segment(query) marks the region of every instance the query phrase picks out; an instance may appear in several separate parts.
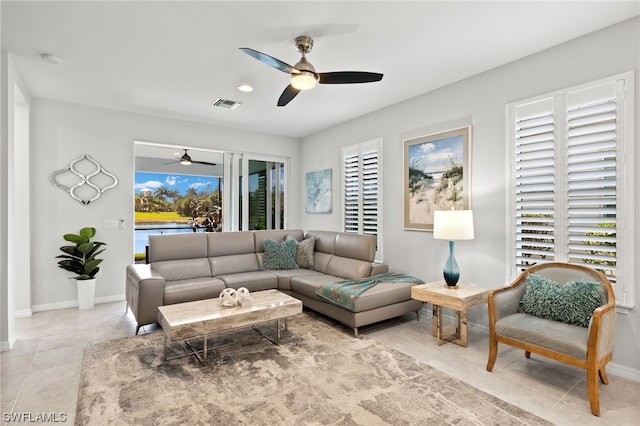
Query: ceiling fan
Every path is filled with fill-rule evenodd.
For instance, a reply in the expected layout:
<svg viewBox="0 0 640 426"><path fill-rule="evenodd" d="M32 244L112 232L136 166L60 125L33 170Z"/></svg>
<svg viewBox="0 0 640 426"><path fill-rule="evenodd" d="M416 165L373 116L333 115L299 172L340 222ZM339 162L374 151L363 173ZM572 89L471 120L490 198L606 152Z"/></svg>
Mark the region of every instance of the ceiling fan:
<svg viewBox="0 0 640 426"><path fill-rule="evenodd" d="M291 75L291 82L280 96L277 105L280 107L287 105L301 90L307 90L313 88L317 83L324 84L344 84L376 82L381 80L384 75L379 73L352 71L344 71L321 73L317 73L312 64L308 62L305 55L312 51L313 43L313 39L308 36L300 36L295 39L295 45L302 56L299 62L292 66L276 58L250 48L240 48L241 51L276 69Z"/></svg>
<svg viewBox="0 0 640 426"><path fill-rule="evenodd" d="M165 165L167 164L171 164L179 162L180 164L184 165L197 164L201 164L214 166L217 164L215 163L200 161L192 160L191 156L188 153L188 149L184 149L184 154L180 157L176 157L177 161L173 161L168 163L164 163Z"/></svg>

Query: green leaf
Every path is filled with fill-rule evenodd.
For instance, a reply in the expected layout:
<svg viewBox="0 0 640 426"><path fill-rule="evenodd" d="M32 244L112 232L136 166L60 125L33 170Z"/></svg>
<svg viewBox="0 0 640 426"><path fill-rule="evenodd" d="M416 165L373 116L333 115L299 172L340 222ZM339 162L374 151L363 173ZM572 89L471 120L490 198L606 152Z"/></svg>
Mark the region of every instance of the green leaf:
<svg viewBox="0 0 640 426"><path fill-rule="evenodd" d="M62 236L67 241L72 242L76 244L80 244L87 241L86 240L86 239L78 235L74 234L66 234Z"/></svg>
<svg viewBox="0 0 640 426"><path fill-rule="evenodd" d="M86 240L84 241L87 241L94 237L96 232L96 229L92 227L85 227L80 230L80 236Z"/></svg>
<svg viewBox="0 0 640 426"><path fill-rule="evenodd" d="M86 256L94 247L94 243L90 242L85 242L87 243L83 243L78 246L78 249L82 254Z"/></svg>
<svg viewBox="0 0 640 426"><path fill-rule="evenodd" d="M89 273L100 264L103 260L101 259L95 259L88 261L84 266L84 271L85 273Z"/></svg>

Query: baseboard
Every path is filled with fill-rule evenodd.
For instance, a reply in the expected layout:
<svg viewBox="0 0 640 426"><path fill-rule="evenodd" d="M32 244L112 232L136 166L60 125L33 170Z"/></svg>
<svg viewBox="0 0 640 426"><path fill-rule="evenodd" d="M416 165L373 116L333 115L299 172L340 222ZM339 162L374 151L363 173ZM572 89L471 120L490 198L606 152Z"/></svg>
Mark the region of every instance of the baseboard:
<svg viewBox="0 0 640 426"><path fill-rule="evenodd" d="M16 310L14 314L15 318L29 317L32 316L32 309L19 309L21 310Z"/></svg>
<svg viewBox="0 0 640 426"><path fill-rule="evenodd" d="M1 342L0 343L0 352L9 351L11 348L11 346L8 341L3 341Z"/></svg>
<svg viewBox="0 0 640 426"><path fill-rule="evenodd" d="M606 370L608 375L613 375L625 378L636 382L640 382L640 370L630 368L626 366L621 365L611 362L606 365Z"/></svg>
<svg viewBox="0 0 640 426"><path fill-rule="evenodd" d="M78 307L78 300L69 300L71 301L66 301L47 304L35 305L31 307L31 312L40 312L52 310L62 309L69 308ZM96 297L94 300L94 304L110 303L112 302L125 301L125 294L116 295Z"/></svg>

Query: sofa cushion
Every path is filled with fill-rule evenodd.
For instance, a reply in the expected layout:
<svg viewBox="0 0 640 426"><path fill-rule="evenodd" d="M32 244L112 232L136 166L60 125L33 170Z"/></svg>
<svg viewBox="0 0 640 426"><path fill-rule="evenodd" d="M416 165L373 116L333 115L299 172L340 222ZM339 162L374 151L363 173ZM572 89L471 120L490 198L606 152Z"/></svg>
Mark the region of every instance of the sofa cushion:
<svg viewBox="0 0 640 426"><path fill-rule="evenodd" d="M416 284L411 282L398 283L384 282L376 285L360 295L355 302L353 312L362 312L381 307L411 300L411 288Z"/></svg>
<svg viewBox="0 0 640 426"><path fill-rule="evenodd" d="M209 278L200 278L167 282L164 291L164 304L166 305L212 298L217 298L219 294L225 287L225 283L217 278L207 277Z"/></svg>
<svg viewBox="0 0 640 426"><path fill-rule="evenodd" d="M309 269L313 269L314 265L314 258L315 238L312 236L305 239L299 242L293 235L288 235L286 240L292 240L296 241L296 254L295 261L299 268Z"/></svg>
<svg viewBox="0 0 640 426"><path fill-rule="evenodd" d="M263 268L266 270L281 270L298 269L298 266L295 261L296 253L296 239L279 242L269 239L263 240L264 249Z"/></svg>
<svg viewBox="0 0 640 426"><path fill-rule="evenodd" d="M518 311L524 313L546 319L584 327L588 327L594 310L603 304L604 290L602 284L598 282L582 280L573 280L562 285L552 280L536 274L528 274L527 279L527 286L524 294L519 304Z"/></svg>
<svg viewBox="0 0 640 426"><path fill-rule="evenodd" d="M315 293L323 284L345 280L341 277L317 273L316 274L291 277L290 281L291 291L319 301L325 302L326 301Z"/></svg>
<svg viewBox="0 0 640 426"><path fill-rule="evenodd" d="M311 275L324 275L320 273L309 269L299 268L300 269L286 270L274 270L268 271L278 277L278 289L282 291L291 291L291 286L290 282L292 278L297 277Z"/></svg>
<svg viewBox="0 0 640 426"><path fill-rule="evenodd" d="M241 287L246 287L250 292L254 291L272 289L278 289L278 277L269 271L254 271L252 272L243 272L232 274L223 274L216 277L225 282L226 287L237 289Z"/></svg>

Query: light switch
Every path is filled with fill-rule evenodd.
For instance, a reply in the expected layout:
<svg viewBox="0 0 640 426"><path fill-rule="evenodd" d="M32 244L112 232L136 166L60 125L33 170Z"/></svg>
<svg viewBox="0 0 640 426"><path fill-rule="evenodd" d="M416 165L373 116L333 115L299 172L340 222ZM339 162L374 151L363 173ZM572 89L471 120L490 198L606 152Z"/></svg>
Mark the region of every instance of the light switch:
<svg viewBox="0 0 640 426"><path fill-rule="evenodd" d="M105 230L118 230L119 226L119 221L117 220L105 220L103 226Z"/></svg>

